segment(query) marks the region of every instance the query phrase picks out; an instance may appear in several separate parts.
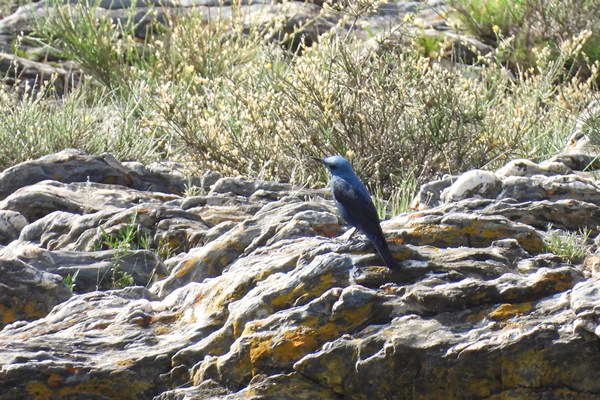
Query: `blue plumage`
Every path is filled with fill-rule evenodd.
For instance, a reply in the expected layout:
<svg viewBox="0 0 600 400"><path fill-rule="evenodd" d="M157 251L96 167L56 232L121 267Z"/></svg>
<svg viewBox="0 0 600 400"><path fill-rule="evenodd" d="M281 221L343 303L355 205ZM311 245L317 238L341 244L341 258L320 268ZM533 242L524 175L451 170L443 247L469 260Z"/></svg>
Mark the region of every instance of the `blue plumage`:
<svg viewBox="0 0 600 400"><path fill-rule="evenodd" d="M377 212L368 190L356 174L348 160L338 155L322 159L314 157L314 159L320 162L326 166L331 174L331 180L330 185L336 205L342 217L347 223L361 231L373 244L385 263L390 268L396 268L397 264L390 252L381 228Z"/></svg>

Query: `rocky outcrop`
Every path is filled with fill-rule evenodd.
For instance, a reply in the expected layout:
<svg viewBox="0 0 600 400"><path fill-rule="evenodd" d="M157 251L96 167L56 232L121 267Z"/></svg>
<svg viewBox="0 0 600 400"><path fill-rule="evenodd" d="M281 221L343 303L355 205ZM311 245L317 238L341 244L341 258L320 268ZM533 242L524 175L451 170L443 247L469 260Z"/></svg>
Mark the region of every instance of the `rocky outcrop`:
<svg viewBox="0 0 600 400"><path fill-rule="evenodd" d="M593 239L600 224L600 188L592 175L556 161L538 164L519 159L495 172L475 170L423 186L415 202L420 210L400 215L382 224L400 269L388 270L365 238L357 234L349 240L327 190L298 189L288 184L248 180L209 173L195 181L205 195L182 197L186 178L165 165L146 166L70 150L12 167L2 173L0 280L3 288L0 305L0 398L211 399L277 398L282 399L398 399L531 398L592 399L600 397L600 320L596 246L590 241L577 243L588 248L585 262L569 263L565 257L548 251L549 230L577 231L586 228Z"/></svg>

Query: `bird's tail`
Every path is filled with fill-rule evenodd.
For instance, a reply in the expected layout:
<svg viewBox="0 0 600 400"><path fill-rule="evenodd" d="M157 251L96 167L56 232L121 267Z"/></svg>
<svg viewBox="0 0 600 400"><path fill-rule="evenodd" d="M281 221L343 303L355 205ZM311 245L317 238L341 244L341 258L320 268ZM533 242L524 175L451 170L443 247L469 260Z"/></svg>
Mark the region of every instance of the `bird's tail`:
<svg viewBox="0 0 600 400"><path fill-rule="evenodd" d="M380 237L376 237L371 240L379 254L388 268L393 269L399 268L396 261L393 257L390 251L387 243L383 235Z"/></svg>

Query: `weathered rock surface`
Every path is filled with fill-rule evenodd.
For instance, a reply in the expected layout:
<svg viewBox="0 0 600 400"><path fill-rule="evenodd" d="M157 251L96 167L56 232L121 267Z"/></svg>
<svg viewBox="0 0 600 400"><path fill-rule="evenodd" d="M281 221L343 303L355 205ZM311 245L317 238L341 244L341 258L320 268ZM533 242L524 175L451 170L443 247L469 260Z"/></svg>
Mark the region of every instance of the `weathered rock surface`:
<svg viewBox="0 0 600 400"><path fill-rule="evenodd" d="M38 319L45 316L53 307L65 301L71 296L71 292L67 287L60 276L42 271L17 259L0 258L0 282L2 289L0 293L0 323L2 327L9 323L17 320L22 321L28 321Z"/></svg>
<svg viewBox="0 0 600 400"><path fill-rule="evenodd" d="M0 198L4 199L21 188L46 180L51 180L63 183L99 183L126 186L141 191L182 194L185 188L186 180L182 173L178 174L172 171L166 173L152 168L140 168L136 163L130 164L133 168L129 168L108 154L91 157L80 151L72 149L68 149L39 159L19 164L6 170L0 174ZM87 187L79 185L80 191Z"/></svg>
<svg viewBox="0 0 600 400"><path fill-rule="evenodd" d="M593 178L559 162L535 164L520 159L497 171L474 171L424 186L430 195L417 198L421 210L404 214L382 223L400 269L393 271L383 266L371 245L359 234L349 241L327 190L300 190L289 185L208 174L197 182L205 185L205 195L183 198L175 189L185 178L166 169L68 151L16 166L0 174L0 181L11 175L36 178L12 183L0 206L4 246L0 251L1 314L4 327L0 332L0 398L186 399L191 398L232 399L266 398L287 399L467 399L594 399L600 397L600 283L594 244L590 240L587 261L573 265L546 250L549 227L575 232L586 227L594 238L600 225L600 186Z"/></svg>
<svg viewBox="0 0 600 400"><path fill-rule="evenodd" d="M65 251L50 251L30 243L16 241L0 251L0 258L7 259L17 259L25 262L38 270L55 274L65 277L69 275L76 276L76 285L75 290L79 292L86 292L101 289L110 289L115 280L121 279L124 273L131 275L133 284L144 286L154 279L165 276L167 272L160 258L149 250L111 250L87 252Z"/></svg>

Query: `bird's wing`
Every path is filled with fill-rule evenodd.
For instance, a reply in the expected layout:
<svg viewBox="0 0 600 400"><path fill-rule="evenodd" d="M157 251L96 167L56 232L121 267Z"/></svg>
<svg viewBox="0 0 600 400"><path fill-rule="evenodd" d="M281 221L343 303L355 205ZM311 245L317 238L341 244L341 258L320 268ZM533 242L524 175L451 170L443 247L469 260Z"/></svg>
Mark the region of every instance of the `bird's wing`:
<svg viewBox="0 0 600 400"><path fill-rule="evenodd" d="M346 219L349 224L354 225L366 234L382 235L377 212L370 196L368 192L361 183L357 185L353 185L344 179L332 179L332 189L334 197L343 207L342 216Z"/></svg>

